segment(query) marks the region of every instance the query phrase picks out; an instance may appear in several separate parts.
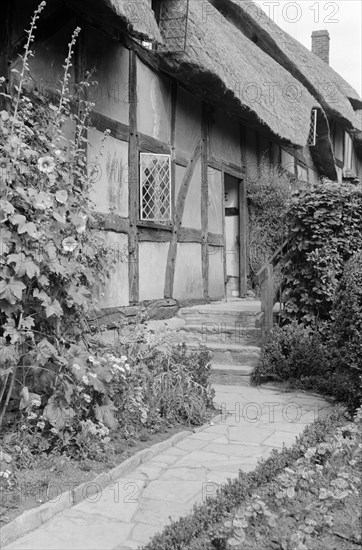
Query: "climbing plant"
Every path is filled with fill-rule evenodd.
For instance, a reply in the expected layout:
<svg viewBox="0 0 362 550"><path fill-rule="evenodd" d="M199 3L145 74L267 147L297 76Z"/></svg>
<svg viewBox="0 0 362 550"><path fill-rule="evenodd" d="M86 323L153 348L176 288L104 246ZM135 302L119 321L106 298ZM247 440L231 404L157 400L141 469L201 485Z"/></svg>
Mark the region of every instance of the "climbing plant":
<svg viewBox="0 0 362 550"><path fill-rule="evenodd" d="M82 334L85 316L95 304L94 291L97 284L104 284L111 268L109 255L100 234L90 229L93 208L90 198L92 175L86 168L86 131L88 115L93 104L85 100L85 92L91 84L89 76L80 83L75 96L70 93L70 78L74 48L81 28L75 28L69 42L63 78L59 83L56 99L45 98L35 89L30 90L28 84L29 65L33 56L32 45L37 22L46 3L42 1L33 15L20 67L12 69L13 87L5 96L6 110L0 111L0 262L1 266L0 289L1 330L0 335L0 424L16 382L23 383L30 371L54 371L59 375L67 366L70 346L78 342ZM67 137L65 127L72 127L71 138Z"/></svg>
<svg viewBox="0 0 362 550"><path fill-rule="evenodd" d="M247 191L249 218L249 262L251 283L254 288L257 284L256 274L263 265L273 254L282 243L284 239L285 229L284 223L289 203L296 184L292 185L290 176L279 169L263 161L259 168L256 177L247 182Z"/></svg>

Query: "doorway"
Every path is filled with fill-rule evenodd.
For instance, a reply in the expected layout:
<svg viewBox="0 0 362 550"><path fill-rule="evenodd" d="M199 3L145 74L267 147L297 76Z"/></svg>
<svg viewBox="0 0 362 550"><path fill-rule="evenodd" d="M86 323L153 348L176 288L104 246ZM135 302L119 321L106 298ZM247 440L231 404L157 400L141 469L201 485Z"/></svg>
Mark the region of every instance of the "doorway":
<svg viewBox="0 0 362 550"><path fill-rule="evenodd" d="M224 197L225 219L225 259L226 295L228 298L235 297L244 297L246 293L246 206L245 185L242 179L241 179L224 172Z"/></svg>

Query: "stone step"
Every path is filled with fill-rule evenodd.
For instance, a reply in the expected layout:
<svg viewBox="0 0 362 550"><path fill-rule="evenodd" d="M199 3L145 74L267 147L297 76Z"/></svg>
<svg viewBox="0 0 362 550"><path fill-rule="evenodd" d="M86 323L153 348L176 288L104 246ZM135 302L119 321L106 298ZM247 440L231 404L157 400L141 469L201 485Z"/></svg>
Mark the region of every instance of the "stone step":
<svg viewBox="0 0 362 550"><path fill-rule="evenodd" d="M260 353L260 348L257 346L250 346L239 344L208 342L201 344L198 342L185 340L186 346L190 349L198 349L203 344L208 350L212 352L213 360L216 363L229 365L246 364L253 366L257 365Z"/></svg>
<svg viewBox="0 0 362 550"><path fill-rule="evenodd" d="M253 367L249 365L244 365L240 364L236 365L229 365L217 363L212 363L210 374L210 381L215 384L230 385L246 386L250 386L250 378L253 371Z"/></svg>
<svg viewBox="0 0 362 550"><path fill-rule="evenodd" d="M196 324L188 324L179 331L186 341L195 341L205 345L208 342L253 345L258 346L261 342L261 330L253 327L246 328L239 323L231 325L213 323Z"/></svg>
<svg viewBox="0 0 362 550"><path fill-rule="evenodd" d="M225 324L229 326L239 324L246 328L254 328L256 325L257 313L253 312L229 312L225 311L215 312L200 312L196 311L184 312L180 310L177 315L185 320L187 325L188 324L196 325L209 324L220 326Z"/></svg>

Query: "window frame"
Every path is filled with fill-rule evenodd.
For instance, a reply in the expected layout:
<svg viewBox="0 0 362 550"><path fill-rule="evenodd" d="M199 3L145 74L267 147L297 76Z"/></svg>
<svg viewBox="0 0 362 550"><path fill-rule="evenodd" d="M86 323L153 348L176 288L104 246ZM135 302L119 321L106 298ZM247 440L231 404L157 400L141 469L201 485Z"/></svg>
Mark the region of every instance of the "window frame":
<svg viewBox="0 0 362 550"><path fill-rule="evenodd" d="M173 225L174 202L173 183L172 156L170 152L166 153L152 150L141 150L138 152L139 158L138 167L139 165L139 184L138 189L139 193L138 208L138 220L137 225L154 228L172 229ZM169 196L169 219L165 220L160 220L144 219L142 215L143 208L142 204L143 196L144 172L142 166L142 155L151 155L155 157L167 157L169 166L169 180L168 184Z"/></svg>
<svg viewBox="0 0 362 550"><path fill-rule="evenodd" d="M345 132L344 138L343 161L343 166L345 170L349 170L353 171L354 169L354 147L353 140L351 136L348 132Z"/></svg>

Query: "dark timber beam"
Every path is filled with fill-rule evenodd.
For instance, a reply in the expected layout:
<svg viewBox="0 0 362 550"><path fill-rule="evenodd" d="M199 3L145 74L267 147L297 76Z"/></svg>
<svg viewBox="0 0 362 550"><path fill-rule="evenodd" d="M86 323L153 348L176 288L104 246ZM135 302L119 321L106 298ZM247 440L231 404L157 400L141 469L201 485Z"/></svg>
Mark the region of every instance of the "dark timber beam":
<svg viewBox="0 0 362 550"><path fill-rule="evenodd" d="M202 133L201 162L202 162L201 169L201 223L202 241L201 245L202 267L203 290L204 298L209 298L209 265L208 242L208 178L207 176L209 144L209 110L207 104L203 103L202 114L202 120L201 129Z"/></svg>
<svg viewBox="0 0 362 550"><path fill-rule="evenodd" d="M168 253L166 268L165 289L164 288L165 297L172 297L175 272L175 268L177 249L177 243L180 233L183 214L185 205L185 201L189 187L194 171L197 159L200 157L202 144L200 138L195 145L194 149L190 158L181 184L176 202L174 217L174 229Z"/></svg>
<svg viewBox="0 0 362 550"><path fill-rule="evenodd" d="M129 138L129 154L128 158L129 168L129 221L130 225L128 242L129 280L129 300L131 304L139 302L139 266L137 229L138 207L139 169L137 131L137 58L134 50L129 50L129 129L130 133Z"/></svg>

